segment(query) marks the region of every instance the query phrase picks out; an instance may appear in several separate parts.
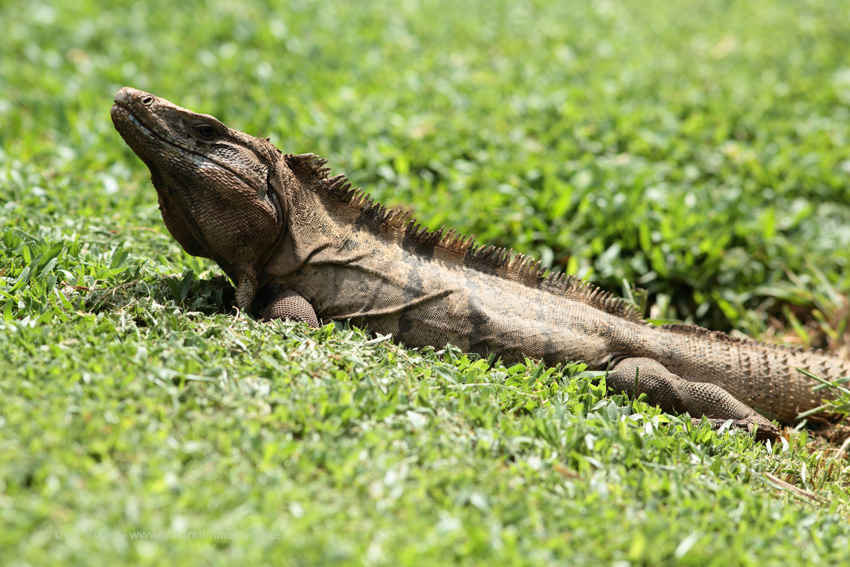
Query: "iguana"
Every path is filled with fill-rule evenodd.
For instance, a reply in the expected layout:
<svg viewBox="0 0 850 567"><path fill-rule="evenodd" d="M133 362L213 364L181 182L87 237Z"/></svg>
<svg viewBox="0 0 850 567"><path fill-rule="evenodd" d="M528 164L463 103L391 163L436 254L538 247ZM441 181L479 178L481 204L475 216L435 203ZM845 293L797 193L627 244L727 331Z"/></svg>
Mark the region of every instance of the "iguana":
<svg viewBox="0 0 850 567"><path fill-rule="evenodd" d="M325 161L312 154L284 154L268 141L229 128L214 117L189 111L151 94L126 87L117 92L111 112L114 125L128 145L149 168L166 228L189 254L213 259L235 283L238 309L257 312L264 320L291 319L316 327L320 321L348 320L410 347L454 345L467 352L511 363L529 357L550 364L582 360L590 369L609 370L606 383L611 390L629 394L644 393L664 410L711 418L717 424L730 419L739 427L759 430L761 439L775 437L779 430L768 419L791 425L799 413L816 407L823 401L812 389L817 383L796 370L797 366L831 379L850 375L850 362L815 351L803 351L736 338L688 324L648 325L631 305L577 278L559 273L545 274L539 262L510 250L477 244L474 239L451 230L431 231L397 210L389 210L350 185L344 175L330 176Z"/></svg>

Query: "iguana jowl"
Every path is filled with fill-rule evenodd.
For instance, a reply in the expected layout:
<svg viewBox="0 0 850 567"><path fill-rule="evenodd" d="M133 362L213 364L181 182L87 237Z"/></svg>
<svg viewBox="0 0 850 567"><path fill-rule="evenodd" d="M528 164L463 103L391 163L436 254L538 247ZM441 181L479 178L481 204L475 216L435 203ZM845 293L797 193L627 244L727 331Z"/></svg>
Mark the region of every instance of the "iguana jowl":
<svg viewBox="0 0 850 567"><path fill-rule="evenodd" d="M127 87L118 91L111 113L117 131L150 170L166 227L188 253L213 259L237 285L237 305L246 312L256 307L264 319L291 318L316 326L320 320L350 320L411 347L455 345L465 351L513 362L526 356L552 363L583 360L591 369L609 369L608 387L631 394L636 389L664 409L717 419L731 419L751 429L756 423L765 438L778 431L765 417L790 425L799 413L822 403L812 381L794 368L798 366L830 379L850 375L849 362L817 352L805 352L738 339L690 325L648 326L628 304L580 280L560 274L544 276L538 262L503 249L481 246L454 231L431 231L372 201L340 175L333 177L317 156L283 154L268 141L233 130L211 116L194 113L153 95Z"/></svg>

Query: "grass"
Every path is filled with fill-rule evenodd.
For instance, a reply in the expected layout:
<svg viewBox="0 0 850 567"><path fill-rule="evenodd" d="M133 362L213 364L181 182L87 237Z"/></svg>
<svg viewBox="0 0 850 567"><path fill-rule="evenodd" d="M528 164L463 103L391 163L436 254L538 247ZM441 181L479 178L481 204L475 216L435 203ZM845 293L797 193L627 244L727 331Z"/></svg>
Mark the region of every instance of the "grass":
<svg viewBox="0 0 850 567"><path fill-rule="evenodd" d="M639 402L604 396L604 386L579 364L548 370L532 361L506 369L455 352L409 351L341 323L313 331L286 322L265 325L231 312L231 291L212 263L186 256L164 230L146 169L120 140L109 120L110 99L123 84L145 89L249 132L269 136L285 151L319 153L388 205L404 205L432 226L446 225L542 258L547 263L621 293L624 279L640 287L652 317L695 321L716 328L836 348L847 340L850 107L850 17L840 3L825 0L728 2L422 2L146 2L7 3L0 6L0 391L0 554L5 564L361 564L782 565L839 564L850 559L847 455L794 431L779 445L761 445L739 432L713 432ZM229 532L232 538L139 541L130 532L180 534Z"/></svg>

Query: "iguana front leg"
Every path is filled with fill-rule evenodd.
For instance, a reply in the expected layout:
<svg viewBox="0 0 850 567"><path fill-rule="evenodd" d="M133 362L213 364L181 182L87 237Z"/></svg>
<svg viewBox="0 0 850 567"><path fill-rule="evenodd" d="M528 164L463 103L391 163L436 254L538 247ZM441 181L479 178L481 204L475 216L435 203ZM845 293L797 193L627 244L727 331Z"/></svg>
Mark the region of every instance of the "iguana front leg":
<svg viewBox="0 0 850 567"><path fill-rule="evenodd" d="M662 364L650 358L628 358L618 362L608 374L606 382L610 389L632 396L646 393L649 403L660 406L664 411L686 412L693 416L706 416L716 428L729 419L734 420L734 426L751 431L758 425L757 437L759 440L776 439L779 434L778 428L750 407L735 398L719 386L710 383L689 381L668 371ZM693 423L699 423L700 419L695 417Z"/></svg>
<svg viewBox="0 0 850 567"><path fill-rule="evenodd" d="M311 304L302 296L294 291L275 286L268 286L260 291L259 298L261 305L260 315L265 322L275 319L287 319L305 323L314 328L319 328L319 321Z"/></svg>

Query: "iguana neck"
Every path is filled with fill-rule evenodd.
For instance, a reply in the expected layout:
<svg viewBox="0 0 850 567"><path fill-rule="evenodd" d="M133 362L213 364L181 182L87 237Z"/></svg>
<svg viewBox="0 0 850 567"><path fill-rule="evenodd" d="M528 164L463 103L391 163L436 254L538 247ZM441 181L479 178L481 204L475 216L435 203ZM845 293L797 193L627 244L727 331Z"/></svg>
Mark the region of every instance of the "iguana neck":
<svg viewBox="0 0 850 567"><path fill-rule="evenodd" d="M308 155L282 155L286 167L282 168L274 186L282 202L286 217L286 228L281 242L270 256L260 277L260 288L274 277L284 277L309 264L329 261L339 263L346 263L346 252L350 252L351 246L346 247L346 239L353 231L362 212L353 201L355 192L342 176L332 179L327 178L328 169L321 166L326 162L309 153ZM350 198L346 199L347 192Z"/></svg>

